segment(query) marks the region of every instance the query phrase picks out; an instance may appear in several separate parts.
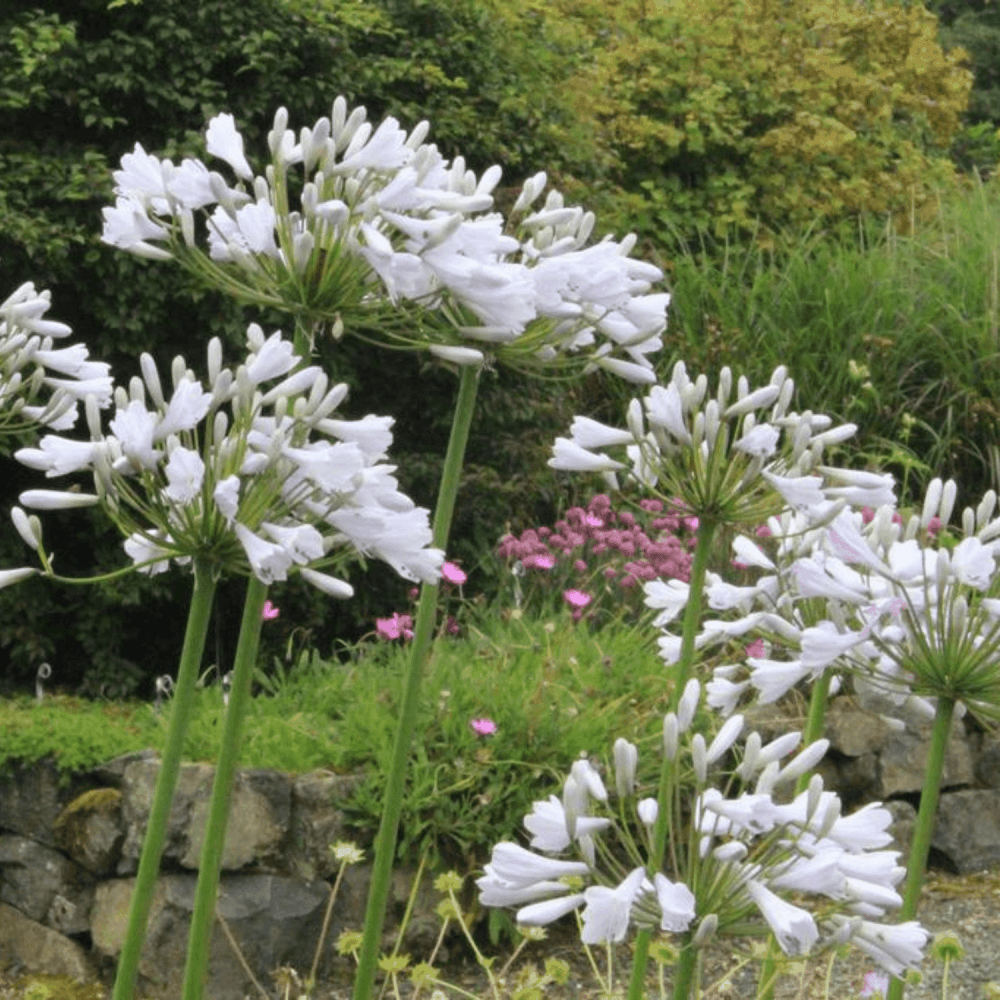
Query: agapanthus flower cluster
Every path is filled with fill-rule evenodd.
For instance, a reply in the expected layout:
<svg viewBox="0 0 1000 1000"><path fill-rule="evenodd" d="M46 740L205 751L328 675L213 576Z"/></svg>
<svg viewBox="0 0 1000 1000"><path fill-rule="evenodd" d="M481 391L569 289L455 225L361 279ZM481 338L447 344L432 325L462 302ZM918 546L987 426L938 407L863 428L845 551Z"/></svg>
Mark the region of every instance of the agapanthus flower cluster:
<svg viewBox="0 0 1000 1000"><path fill-rule="evenodd" d="M825 489L821 476L813 474L826 448L848 439L857 428L851 424L833 427L829 416L789 411L795 386L783 366L775 370L768 385L751 392L745 376L734 382L729 368L722 368L716 395L709 398L707 377L690 380L683 362L678 362L667 385L655 385L643 400L633 399L627 410L627 429L617 429L582 416L573 419L570 438L557 438L549 465L557 469L603 473L613 489L619 489L619 473L667 503L682 502L688 513L732 527L758 525L787 507L810 510L816 518L834 513L838 502L881 504L892 497L892 477L838 470L824 470L838 477L838 485Z"/></svg>
<svg viewBox="0 0 1000 1000"><path fill-rule="evenodd" d="M68 337L73 332L67 324L44 318L51 304L49 291L37 292L33 283L26 282L0 304L0 435L12 435L38 424L59 431L74 427L78 414L78 403L88 394L93 394L101 407L109 406L111 399L112 381L107 363L88 360L88 349L81 344L55 348L55 341Z"/></svg>
<svg viewBox="0 0 1000 1000"><path fill-rule="evenodd" d="M51 478L82 471L93 475L94 493L28 490L19 497L25 508L46 509L102 504L123 534L125 550L139 571L158 574L174 563L202 560L219 572L252 573L265 584L285 579L292 570L332 596L351 596L350 585L317 569L358 556L382 559L407 579L437 581L444 553L432 548L427 511L417 507L399 491L393 467L382 461L391 442L391 418L368 416L355 422L336 418L335 412L348 393L345 385L332 386L319 367L302 367L289 342L278 332L266 338L259 325L248 327L246 361L235 370L222 367L222 348L218 338L208 344L208 384L199 380L180 356L173 360L171 389L165 390L152 357L141 355L142 377L114 390L115 413L105 431L93 396L87 399L88 442L47 434L36 448L21 449L14 457ZM26 542L38 550L47 572L52 563L43 550L39 521L15 507L12 517Z"/></svg>
<svg viewBox="0 0 1000 1000"><path fill-rule="evenodd" d="M541 208L532 208L547 184L540 172L526 182L507 220L494 210L492 193L502 174L494 165L478 179L459 156L450 162L424 140L430 127L423 121L408 134L392 117L373 127L361 106L350 111L343 97L336 98L330 114L297 134L288 128L287 110L279 108L268 136L269 162L262 172L250 165L232 114L216 115L205 132L207 153L225 162L235 178L231 180L194 158L179 164L150 155L138 143L115 173L116 207L104 209L103 241L145 257L176 260L207 282L247 301L291 310L311 333L322 326L396 347L426 350L457 364L482 364L487 354L517 366L565 364L571 355L635 381L653 381L649 352L660 349L670 295L649 291L663 273L655 266L628 257L636 238L587 244L595 218L551 191Z"/></svg>
<svg viewBox="0 0 1000 1000"><path fill-rule="evenodd" d="M743 591L741 607L736 590L719 591L714 607L739 611L734 620L703 622L702 641L757 634L767 639L768 655L748 657L744 669L737 664L718 667L709 688L709 703L728 712L752 690L763 703L777 700L801 680L814 681L826 670L851 675L854 692L874 705L893 710L904 704L933 716L929 698L947 697L990 719L1000 718L1000 682L994 666L1000 641L1000 602L997 598L997 551L1000 546L1000 518L993 518L997 496L990 491L977 508L963 511L961 528L942 530L950 521L956 485L935 480L929 487L921 512L904 520L891 504L867 511L842 510L829 525L814 528L790 515L771 521L774 537L781 540L772 557L745 541L742 556L767 573Z"/></svg>
<svg viewBox="0 0 1000 1000"><path fill-rule="evenodd" d="M697 519L686 515L678 505L672 507L657 499L640 499L634 512L627 510L616 511L609 497L599 493L584 507L572 507L552 526L524 530L520 536L505 535L496 551L513 573L515 604L532 600L532 591L561 594L565 603L576 612L592 615L603 598L609 612L614 615L641 596L642 582L653 580L688 580Z"/></svg>
<svg viewBox="0 0 1000 1000"><path fill-rule="evenodd" d="M517 907L517 921L526 924L547 924L574 910L582 910L582 940L588 944L624 941L631 928L656 927L665 932L684 935L686 946L699 947L718 935L773 932L784 953L797 957L849 942L863 950L892 975L919 965L928 934L915 922L887 926L879 921L903 902L895 889L906 873L888 846L891 814L877 802L843 817L839 798L814 774L806 791L785 803L775 794L815 767L827 749L826 741L816 742L786 761L801 741L801 733L789 733L767 743L754 731L743 742L741 758L720 789L711 782L734 749L744 725L741 715L728 719L711 742L689 728L701 695L697 680L689 681L677 712L664 717L663 745L673 783L693 772L693 819L683 814L673 790L665 799L677 814L669 816L671 871L648 871L648 853L660 812L657 799L646 797L637 781L638 749L622 738L614 744L615 806L598 769L585 758L574 763L560 796L536 803L524 822L533 851L510 842L497 844L478 884L482 905ZM696 838L690 840L686 827L693 821ZM630 830L645 831L637 840Z"/></svg>

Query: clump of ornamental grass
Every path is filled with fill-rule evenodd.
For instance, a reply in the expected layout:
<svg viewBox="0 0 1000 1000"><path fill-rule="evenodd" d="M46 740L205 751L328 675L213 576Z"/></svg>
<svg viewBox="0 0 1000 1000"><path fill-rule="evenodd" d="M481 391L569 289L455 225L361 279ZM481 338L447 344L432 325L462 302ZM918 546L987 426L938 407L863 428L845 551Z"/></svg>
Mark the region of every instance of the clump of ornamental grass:
<svg viewBox="0 0 1000 1000"><path fill-rule="evenodd" d="M698 518L687 514L681 502L671 505L655 498L644 498L617 511L608 496L598 493L585 507L572 507L551 527L545 526L503 536L496 551L505 571L500 601L516 611L548 612L568 608L574 621L585 620L598 626L613 621L634 621L644 613L642 584L651 580L688 580Z"/></svg>

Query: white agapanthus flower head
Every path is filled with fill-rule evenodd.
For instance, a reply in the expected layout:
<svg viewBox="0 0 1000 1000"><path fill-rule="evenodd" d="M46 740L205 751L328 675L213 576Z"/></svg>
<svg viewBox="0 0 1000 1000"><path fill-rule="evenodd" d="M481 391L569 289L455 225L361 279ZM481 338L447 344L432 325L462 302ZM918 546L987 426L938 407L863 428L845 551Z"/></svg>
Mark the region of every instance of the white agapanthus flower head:
<svg viewBox="0 0 1000 1000"><path fill-rule="evenodd" d="M121 530L126 551L139 571L159 574L172 562L184 565L196 558L220 572L252 573L265 583L284 580L295 570L329 595L350 596L350 585L319 570L357 556L383 559L407 579L435 582L439 577L444 553L432 547L428 513L402 494L385 458L391 439L391 419L370 415L356 422L331 416L346 396L346 385L331 386L319 367L298 368L300 360L279 332L267 337L256 324L248 328L246 361L235 370L221 368L221 345L214 339L208 348L210 381L204 385L179 357L172 363L172 389L165 389L151 356L141 357L142 377L114 391L115 413L104 430L94 396L88 399L86 410L91 440L83 442L49 434L35 448L20 449L14 457L51 478L82 471L93 475L95 494L30 489L19 498L25 507L43 509L101 503ZM14 521L23 537L36 538L31 521L19 509Z"/></svg>
<svg viewBox="0 0 1000 1000"><path fill-rule="evenodd" d="M38 292L33 283L27 281L0 304L0 435L5 436L40 427L60 431L72 428L76 423L80 402L89 394L94 395L101 407L109 406L111 399L112 381L107 363L88 360L88 349L82 344L56 348L54 343L71 335L72 331L68 325L44 317L52 302L49 291Z"/></svg>
<svg viewBox="0 0 1000 1000"><path fill-rule="evenodd" d="M727 713L752 694L761 704L779 700L801 681L815 681L826 673L851 677L856 696L878 714L907 707L932 715L931 698L949 697L988 721L1000 718L1000 682L992 665L999 654L1000 582L996 573L1000 519L995 519L996 497L991 491L976 508L963 511L960 527L948 525L956 492L955 483L931 482L921 511L905 520L892 504L861 510L844 509L825 525L814 526L804 514L770 519L762 559L749 558L746 541L737 554L746 570L756 565L765 571L755 587L744 588L749 601L729 606L738 616L728 621L704 621L697 643L703 648L738 637L746 655L716 668L708 689L708 704ZM781 581L781 599L769 587L775 578ZM656 607L662 596L655 590L646 599Z"/></svg>
<svg viewBox="0 0 1000 1000"><path fill-rule="evenodd" d="M175 260L209 284L218 284L224 271L226 290L253 304L293 308L306 327L346 330L392 346L426 350L454 365L481 365L491 358L522 369L570 365L603 369L640 383L654 381L649 355L661 348L670 295L651 289L664 276L657 267L630 257L636 238L588 244L595 218L550 190L542 208L531 209L547 183L544 172L529 178L509 218L495 211L492 193L502 174L496 165L477 177L460 156L449 162L425 140L429 127L425 121L408 133L391 117L373 128L363 107L349 110L343 97L335 99L330 115L295 133L288 127L288 111L279 109L268 137L268 163L255 165L231 113L218 114L207 126L206 150L223 172L191 158L178 165L150 154L137 144L114 173L116 206L104 208L103 241L142 257Z"/></svg>
<svg viewBox="0 0 1000 1000"><path fill-rule="evenodd" d="M721 370L716 394L708 394L708 379L702 374L692 381L683 362L676 363L669 382L654 385L644 399L633 399L627 410L626 428L619 429L579 416L572 423L569 438L557 438L549 465L557 469L603 473L616 490L622 478L687 514L711 519L716 523L737 527L760 524L788 507L808 508L814 520L830 517L846 502L836 491L851 490L879 502L891 491L892 476L856 482L845 472L846 482L854 484L827 494L822 477L808 473L819 464L825 447L842 442L854 433L854 425L833 426L827 416L789 411L794 385L783 366L776 369L767 385L752 391L743 376L734 383L729 367Z"/></svg>
<svg viewBox="0 0 1000 1000"><path fill-rule="evenodd" d="M897 852L889 850L891 813L877 802L844 817L839 798L814 774L807 789L790 800L780 793L817 765L829 745L824 739L798 751L802 733L788 733L765 744L755 731L741 740L743 718L731 717L710 740L691 726L702 688L694 679L685 688L681 712L667 715L663 730L672 732L673 750L666 753L670 783L693 771L694 785L679 786L666 797L668 858L677 859L677 871L649 873L650 857L638 843L651 850L663 803L643 795L636 747L624 739L616 741L613 753L616 795L610 795L590 761L577 760L565 784L574 787L572 809L555 795L535 804L523 824L531 835L530 850L509 842L497 844L478 884L483 906L517 907L516 920L527 925L548 924L575 910L581 912L581 940L587 945L623 942L632 929L657 927L665 933L684 934L694 942L729 933L744 935L756 924L761 934L773 933L783 952L796 958L851 939L894 975L919 964L928 933L914 923L904 932L874 922L903 905L896 888L906 874ZM619 826L625 817L637 817L647 834L637 838Z"/></svg>

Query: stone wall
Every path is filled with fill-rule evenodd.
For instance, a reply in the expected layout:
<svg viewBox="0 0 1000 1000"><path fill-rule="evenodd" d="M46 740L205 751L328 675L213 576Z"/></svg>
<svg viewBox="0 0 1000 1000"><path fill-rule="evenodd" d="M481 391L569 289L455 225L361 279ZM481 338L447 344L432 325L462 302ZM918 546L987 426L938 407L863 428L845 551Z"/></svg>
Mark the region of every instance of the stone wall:
<svg viewBox="0 0 1000 1000"><path fill-rule="evenodd" d="M49 759L0 775L0 966L111 982L124 936L128 906L160 761L151 750L124 756L61 785ZM217 1000L241 1000L256 990L228 936L237 942L242 957L258 980L270 986L272 972L282 965L309 972L338 866L328 847L345 837L341 815L332 803L348 795L359 779L321 771L297 776L261 769L237 771L223 860L217 921L211 946L208 994ZM144 996L174 1000L180 995L187 936L214 770L206 764L185 764L182 768L169 819L165 851L140 970L140 988ZM344 928L361 929L370 869L354 865L346 871L326 938L320 975L334 956L333 944ZM404 903L410 886L403 876L394 888L395 903Z"/></svg>
<svg viewBox="0 0 1000 1000"><path fill-rule="evenodd" d="M123 939L128 905L160 764L154 752L129 754L60 785L54 765L47 760L0 775L0 965L111 982ZM256 979L270 986L273 969L289 965L304 974L311 966L336 869L329 846L345 838L342 817L333 803L348 797L359 778L319 772L296 776L263 769L238 771L224 852L217 921L212 941L208 993L215 1000L241 1000L255 988L230 940L230 935ZM827 734L833 745L822 766L827 786L840 792L848 809L873 800L887 801L894 814L898 849L906 851L923 777L930 723L911 717L903 731L839 698L829 705ZM140 970L142 995L161 1000L179 996L196 875L214 770L209 764L184 764L169 819L164 857ZM959 720L948 749L932 862L964 874L1000 863L1000 738L983 734ZM325 942L320 976L334 958L333 945L343 928L361 929L369 871L355 865L346 872ZM411 884L403 872L394 886L395 916L386 923L396 927ZM789 731L789 720L759 714L752 721L763 734ZM438 897L429 890L416 909L430 914Z"/></svg>

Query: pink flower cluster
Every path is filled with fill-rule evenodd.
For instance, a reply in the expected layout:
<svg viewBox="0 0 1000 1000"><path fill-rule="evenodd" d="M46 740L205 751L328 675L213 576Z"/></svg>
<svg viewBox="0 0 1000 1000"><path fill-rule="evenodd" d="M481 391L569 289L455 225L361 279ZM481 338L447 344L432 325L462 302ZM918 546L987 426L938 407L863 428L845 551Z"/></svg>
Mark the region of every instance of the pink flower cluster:
<svg viewBox="0 0 1000 1000"><path fill-rule="evenodd" d="M498 555L508 563L519 561L525 570L551 571L557 567L569 568L581 579L594 575L596 561L604 564L601 574L609 581L616 580L619 588L636 588L643 582L659 578L675 578L688 581L692 556L688 550L694 542L694 537L683 540L677 535L684 529L693 533L697 528L697 518L685 516L680 509L665 512L663 502L648 498L638 503L646 517L628 512L615 513L607 495L594 496L586 508L573 507L551 528L526 529L520 536L507 535L499 542Z"/></svg>
<svg viewBox="0 0 1000 1000"><path fill-rule="evenodd" d="M411 615L395 612L390 618L376 619L376 630L379 637L384 640L390 641L400 639L413 639L413 621Z"/></svg>

